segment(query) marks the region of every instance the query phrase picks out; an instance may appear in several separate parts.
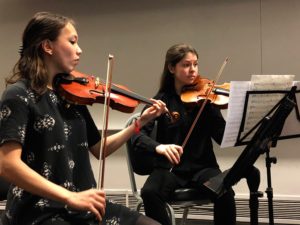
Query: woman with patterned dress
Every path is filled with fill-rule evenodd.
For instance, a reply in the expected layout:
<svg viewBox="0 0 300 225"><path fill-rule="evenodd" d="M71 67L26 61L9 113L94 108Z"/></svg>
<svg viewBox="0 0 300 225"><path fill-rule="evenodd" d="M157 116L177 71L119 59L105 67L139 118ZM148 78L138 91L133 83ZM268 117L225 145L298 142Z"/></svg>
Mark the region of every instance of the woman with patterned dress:
<svg viewBox="0 0 300 225"><path fill-rule="evenodd" d="M52 84L55 75L59 73L70 73L78 63L82 51L78 44L78 37L73 20L60 15L44 12L36 13L29 22L23 34L22 48L20 52L21 57L14 67L13 75L6 80L7 87L2 96L0 112L0 175L11 183L7 198L6 208L0 221L5 225L48 225L53 224L57 225L112 224L159 225L156 221L122 206L106 200L104 191L97 189L89 158L89 152L99 159L100 139L98 130L86 106L74 105L69 106L54 90ZM118 149L135 131L137 127L133 125L107 138L106 157ZM166 110L164 103L153 99L153 105L142 114L137 124L143 126Z"/></svg>

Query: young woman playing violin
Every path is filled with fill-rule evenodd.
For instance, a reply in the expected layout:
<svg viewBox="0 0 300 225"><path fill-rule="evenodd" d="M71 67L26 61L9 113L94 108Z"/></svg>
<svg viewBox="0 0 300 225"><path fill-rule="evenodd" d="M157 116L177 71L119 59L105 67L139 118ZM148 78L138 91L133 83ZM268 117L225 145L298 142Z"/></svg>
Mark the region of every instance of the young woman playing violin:
<svg viewBox="0 0 300 225"><path fill-rule="evenodd" d="M171 224L165 207L165 203L170 197L174 190L181 187L195 187L204 190L203 183L211 177L221 173L213 149L212 138L219 144L222 139L225 126L225 121L222 116L219 109L214 105L209 103L205 105L204 109L196 124L194 129L184 148L181 146L199 110L199 104L193 107L187 106L183 103L180 97L182 90L185 86L193 84L198 77L198 55L195 49L188 45L184 44L178 44L169 48L167 52L159 90L154 98L159 99L165 102L169 111L177 114L177 121L172 123L163 115L157 118L157 135L155 140L151 139L149 135L154 127L154 122L149 123L142 129L140 134L134 136L133 140L135 151L152 152L155 158L154 169L146 181L141 191L141 195L143 199L146 215L156 220L165 225ZM234 193L232 189L218 199L212 199L214 202L214 221L216 225L236 225L236 214Z"/></svg>
<svg viewBox="0 0 300 225"><path fill-rule="evenodd" d="M0 223L4 225L53 225L87 225L100 224L149 225L159 225L156 221L120 205L107 201L103 190L96 189L96 182L93 175L89 157L90 151L95 157L99 157L100 136L98 130L85 105L72 105L68 107L52 86L53 78L59 73L69 73L74 70L79 61L82 51L78 44L78 36L72 20L64 16L43 12L34 15L24 30L22 48L20 52L21 56L14 68L14 73L7 81L8 85L2 97L0 119L0 175L11 183L7 198L6 208ZM117 150L136 131L133 125L107 138L106 156ZM142 126L156 117L165 112L165 105L159 100L153 100L153 105L143 112L138 122Z"/></svg>

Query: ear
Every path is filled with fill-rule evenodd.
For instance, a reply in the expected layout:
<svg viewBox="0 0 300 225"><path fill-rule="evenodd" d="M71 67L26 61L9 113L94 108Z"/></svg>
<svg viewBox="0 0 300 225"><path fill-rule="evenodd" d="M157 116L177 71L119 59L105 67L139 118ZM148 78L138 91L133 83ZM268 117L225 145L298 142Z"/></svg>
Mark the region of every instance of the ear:
<svg viewBox="0 0 300 225"><path fill-rule="evenodd" d="M53 53L52 43L51 41L47 39L48 40L44 40L41 45L44 52L50 55L54 54Z"/></svg>
<svg viewBox="0 0 300 225"><path fill-rule="evenodd" d="M173 66L169 64L168 67L169 70L171 74L174 74L175 71L174 66Z"/></svg>

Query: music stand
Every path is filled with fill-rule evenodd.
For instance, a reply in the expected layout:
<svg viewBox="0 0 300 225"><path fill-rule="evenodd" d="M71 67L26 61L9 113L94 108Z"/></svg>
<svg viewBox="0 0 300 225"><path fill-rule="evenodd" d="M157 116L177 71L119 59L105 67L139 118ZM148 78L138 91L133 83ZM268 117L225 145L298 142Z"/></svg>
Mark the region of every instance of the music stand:
<svg viewBox="0 0 300 225"><path fill-rule="evenodd" d="M239 181L239 180L243 178L245 173L251 168L256 161L260 155L266 153L268 158L268 185L270 185L267 191L269 207L269 214L270 224L274 225L273 211L273 207L272 200L273 196L271 184L271 180L270 165L272 161L269 156L269 152L271 144L275 145L278 140L286 119L296 104L295 100L296 86L294 86L272 109L259 123L256 127L258 127L253 137L249 142L246 147L233 166L228 170L224 172L219 175L212 178L203 184L218 196L220 196Z"/></svg>

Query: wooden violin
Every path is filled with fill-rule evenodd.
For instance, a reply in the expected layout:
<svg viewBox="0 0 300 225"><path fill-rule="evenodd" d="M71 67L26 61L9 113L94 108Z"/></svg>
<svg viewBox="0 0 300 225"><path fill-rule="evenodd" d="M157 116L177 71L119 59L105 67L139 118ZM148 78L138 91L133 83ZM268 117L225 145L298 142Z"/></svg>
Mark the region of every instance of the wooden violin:
<svg viewBox="0 0 300 225"><path fill-rule="evenodd" d="M192 92L188 92L186 93L190 93L184 97L186 97L184 101L191 103L191 101L194 106L196 102L198 105L200 102L200 107L198 112L185 138L182 145L182 148L184 148L199 118L202 113L207 102L209 102L216 103L218 98L216 92L217 88L215 84L219 79L228 61L228 56L224 61L219 71L215 80L216 81L211 81L207 79L198 76L196 80L191 86L190 91L192 88ZM225 102L226 108L225 106L226 109L229 99ZM223 89L222 88L224 94L224 87ZM219 86L219 90L221 90L220 88ZM222 95L225 96L227 95Z"/></svg>
<svg viewBox="0 0 300 225"><path fill-rule="evenodd" d="M225 109L228 107L229 95L230 83L225 83L221 85L214 85L214 81L198 76L194 83L190 85L186 86L183 87L182 91L180 96L182 101L183 102L189 106L193 106L199 104L201 104L207 97L207 99L210 103L214 104L220 108L221 109Z"/></svg>
<svg viewBox="0 0 300 225"><path fill-rule="evenodd" d="M69 74L62 73L56 75L53 82L53 86L63 99L72 104L85 105L91 105L95 103L100 103L104 105L106 84L97 77L76 71L73 71ZM122 85L112 83L111 85L109 106L113 109L126 113L132 113L139 104L142 103L150 105L153 105L153 102L147 98L137 94L126 87ZM172 123L176 121L177 117L176 112L171 114L168 110L165 114L169 119Z"/></svg>
<svg viewBox="0 0 300 225"><path fill-rule="evenodd" d="M103 104L105 97L105 90L106 86L105 82L94 76L85 74L77 71L73 71L69 74L57 74L54 80L53 85L54 87L61 96L69 102L73 104L86 105L91 105L94 103L99 103ZM126 113L132 113L140 102L152 105L152 101L135 93L131 91L126 87L121 85L115 84L111 84L110 102L109 106L113 109Z"/></svg>

